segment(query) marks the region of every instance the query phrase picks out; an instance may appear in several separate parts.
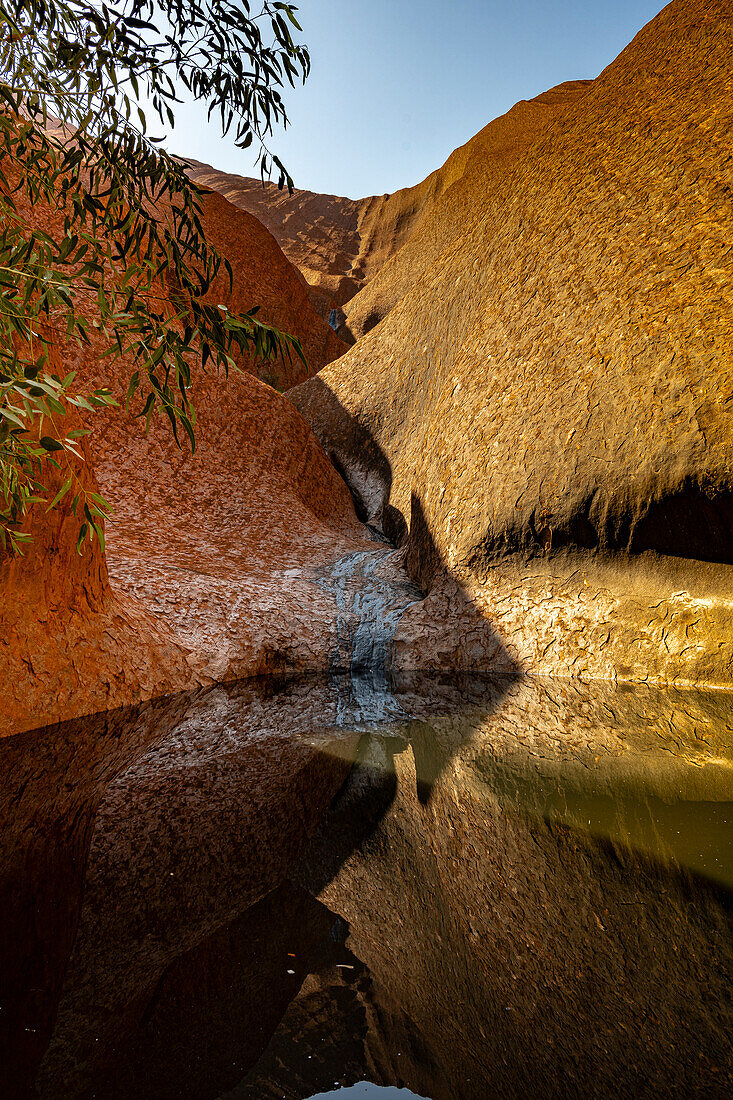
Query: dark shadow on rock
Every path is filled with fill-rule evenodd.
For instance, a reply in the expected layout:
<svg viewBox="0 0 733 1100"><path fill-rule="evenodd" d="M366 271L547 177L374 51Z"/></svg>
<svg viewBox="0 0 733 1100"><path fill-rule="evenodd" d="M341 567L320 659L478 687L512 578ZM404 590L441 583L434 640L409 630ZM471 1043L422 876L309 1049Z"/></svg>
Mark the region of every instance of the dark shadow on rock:
<svg viewBox="0 0 733 1100"><path fill-rule="evenodd" d="M419 497L414 492L411 496L410 531L406 546L405 565L407 573L427 594L422 621L406 624L402 634L398 666L411 669L430 668L440 670L485 672L502 676L520 676L523 672L520 662L509 650L493 625L443 560L437 548Z"/></svg>
<svg viewBox="0 0 733 1100"><path fill-rule="evenodd" d="M436 544L420 496L412 491L409 517L404 516L390 501L393 476L389 460L365 423L350 414L320 376L288 391L288 397L308 421L352 495L359 518L405 552L404 563L408 576L433 600L424 620L397 642L395 669L478 670L507 675L522 675L522 669L516 658L509 652L489 621L446 565Z"/></svg>
<svg viewBox="0 0 733 1100"><path fill-rule="evenodd" d="M389 503L385 504L377 497L379 503L373 511L374 500L373 489L370 478L360 478L357 486L355 476L349 476L349 472L342 464L336 452L330 452L329 457L334 467L350 490L358 520L371 528L373 532L383 537L394 546L398 547L403 545L407 538L408 528L404 518L400 512Z"/></svg>
<svg viewBox="0 0 733 1100"><path fill-rule="evenodd" d="M649 552L661 557L733 565L733 490L728 476L721 477L718 484L703 483L693 476L680 477L673 451L667 461L653 476L611 480L604 490L571 485L549 507L538 502L502 516L497 527L478 541L471 563L476 566L514 554L540 554L562 550L621 555L629 560ZM379 415L365 411L357 418L347 411L322 378L312 378L289 391L288 396L307 419L357 499L366 476L370 477L369 502L374 514L389 507L392 478L389 462L370 430L369 417ZM526 479L515 483L516 496L523 497L527 490ZM362 469L361 455L369 474Z"/></svg>
<svg viewBox="0 0 733 1100"><path fill-rule="evenodd" d="M405 519L389 502L392 478L389 462L369 432L345 411L335 395L319 378L314 377L310 388L294 387L286 395L311 425L332 462L351 492L358 517L364 522L378 529L396 545L400 545L407 533ZM329 428L327 435L319 431L309 415L309 410L315 411L317 397L319 415L328 420Z"/></svg>
<svg viewBox="0 0 733 1100"><path fill-rule="evenodd" d="M652 501L643 516L633 528L630 539L630 550L640 553L650 550L659 554L721 564L733 564L733 492L709 494L694 485L685 485L677 492L666 495L663 499Z"/></svg>
<svg viewBox="0 0 733 1100"><path fill-rule="evenodd" d="M680 484L647 482L640 490L616 489L603 499L597 489L585 496L571 493L555 510L537 508L515 525L509 523L499 532L486 534L475 550L470 564L480 569L486 563L518 552L534 556L566 551L583 551L591 561L593 554L613 555L624 561L627 569L638 555L651 553L669 561L672 569L676 560L733 565L733 491L702 488L688 477Z"/></svg>

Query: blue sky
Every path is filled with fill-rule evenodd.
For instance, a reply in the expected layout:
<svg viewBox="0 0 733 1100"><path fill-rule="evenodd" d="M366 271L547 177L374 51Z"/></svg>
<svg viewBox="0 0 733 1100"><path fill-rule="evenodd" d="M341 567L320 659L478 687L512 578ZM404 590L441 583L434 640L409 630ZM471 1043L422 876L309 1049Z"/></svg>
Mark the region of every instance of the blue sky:
<svg viewBox="0 0 733 1100"><path fill-rule="evenodd" d="M287 101L292 127L277 136L273 146L290 171L297 187L356 198L391 191L416 183L444 162L450 152L520 99L529 98L566 79L596 76L663 6L656 0L335 0L299 0L299 16L314 68L306 85L289 92ZM251 152L237 151L195 105L185 105L167 145L174 151L243 175L255 175Z"/></svg>

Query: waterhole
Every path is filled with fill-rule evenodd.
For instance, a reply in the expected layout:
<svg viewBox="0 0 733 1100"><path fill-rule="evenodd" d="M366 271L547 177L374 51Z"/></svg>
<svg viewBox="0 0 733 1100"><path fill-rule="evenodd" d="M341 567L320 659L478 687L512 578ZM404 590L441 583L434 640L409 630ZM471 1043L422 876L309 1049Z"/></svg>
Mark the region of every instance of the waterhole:
<svg viewBox="0 0 733 1100"><path fill-rule="evenodd" d="M0 1092L4 1096L265 1100L321 1097L456 1100L492 1097L728 1097L733 1089L733 940L730 933L733 878L733 706L729 694L518 678L421 675L365 680L353 674L231 684L0 741L0 900L3 934L0 938Z"/></svg>

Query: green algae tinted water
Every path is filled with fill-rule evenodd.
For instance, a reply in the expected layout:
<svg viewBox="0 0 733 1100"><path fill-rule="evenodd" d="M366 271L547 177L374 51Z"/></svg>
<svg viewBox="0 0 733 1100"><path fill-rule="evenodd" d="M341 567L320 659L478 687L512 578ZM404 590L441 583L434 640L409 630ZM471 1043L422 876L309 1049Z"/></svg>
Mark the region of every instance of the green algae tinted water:
<svg viewBox="0 0 733 1100"><path fill-rule="evenodd" d="M382 678L337 676L278 683L236 684L11 738L0 743L1 794L0 1091L3 1096L260 1098L364 1097L728 1097L733 1089L733 942L730 929L733 874L733 700L725 693L512 678L413 676L387 686Z"/></svg>

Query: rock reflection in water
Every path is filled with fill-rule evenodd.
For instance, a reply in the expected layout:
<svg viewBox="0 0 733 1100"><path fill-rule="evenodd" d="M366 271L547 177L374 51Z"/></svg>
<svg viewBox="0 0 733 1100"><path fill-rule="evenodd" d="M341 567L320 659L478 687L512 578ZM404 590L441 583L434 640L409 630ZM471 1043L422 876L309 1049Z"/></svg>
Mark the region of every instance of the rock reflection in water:
<svg viewBox="0 0 733 1100"><path fill-rule="evenodd" d="M2 1096L25 1095L36 1073L35 1093L48 1096L81 1096L98 1089L135 1028L160 977L172 961L247 910L283 880L348 772L359 736L338 722L339 693L330 684L305 681L276 696L271 685L232 685L10 738L0 744L2 843L0 857L3 921L0 997Z"/></svg>
<svg viewBox="0 0 733 1100"><path fill-rule="evenodd" d="M439 1100L492 1097L727 1096L733 1087L733 962L729 889L733 883L730 697L722 694L480 677L411 677L386 694L367 681L308 679L281 686L234 685L162 704L144 720L118 717L116 736L80 725L65 738L75 749L37 756L51 736L12 743L3 761L6 820L24 806L3 864L4 901L18 958L11 1007L16 1034L35 1028L33 1041L12 1049L8 1096L30 1087L39 1097L223 1097L227 1100L299 1100L365 1080Z"/></svg>
<svg viewBox="0 0 733 1100"><path fill-rule="evenodd" d="M96 815L105 788L155 740L177 725L189 705L190 696L176 696L161 702L112 711L92 718L60 724L48 730L24 733L0 741L0 1096L24 1095L29 1088L49 1038L65 970L77 930L85 868Z"/></svg>
<svg viewBox="0 0 733 1100"><path fill-rule="evenodd" d="M731 751L731 699L724 694L524 680L487 689L473 710L420 717L409 726L409 747L384 768L382 746L362 746L362 759L310 847L297 879L350 924L348 947L370 971L371 995L379 1004L397 1004L416 1028L432 1061L450 1072L450 1084L432 1084L427 1094L433 1098L528 1097L729 1096L733 1087L733 953L728 886L733 882ZM402 1080L417 1092L426 1087L423 1066L402 1063ZM359 820L379 822L361 839ZM411 708L407 691L402 706L419 715L419 698Z"/></svg>

